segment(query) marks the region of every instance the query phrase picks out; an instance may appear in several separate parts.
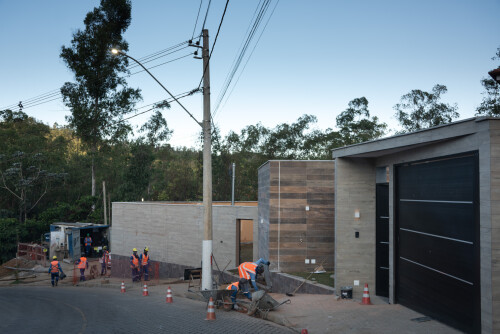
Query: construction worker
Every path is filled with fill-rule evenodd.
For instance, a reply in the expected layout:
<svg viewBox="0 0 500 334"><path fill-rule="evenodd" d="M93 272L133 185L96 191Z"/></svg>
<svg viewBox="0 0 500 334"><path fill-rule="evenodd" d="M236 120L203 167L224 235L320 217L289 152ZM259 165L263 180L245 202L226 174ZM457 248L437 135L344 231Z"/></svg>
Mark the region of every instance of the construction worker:
<svg viewBox="0 0 500 334"><path fill-rule="evenodd" d="M64 275L60 264L57 260L57 256L53 256L53 260L50 264L49 269L49 273L51 276L51 281L52 287L57 286L58 284L59 276L59 272Z"/></svg>
<svg viewBox="0 0 500 334"><path fill-rule="evenodd" d="M90 257L91 253L92 238L91 238L89 233L87 233L87 235L84 239L85 253L87 257Z"/></svg>
<svg viewBox="0 0 500 334"><path fill-rule="evenodd" d="M241 290L246 297L250 300L252 300L251 294L249 293L247 288L248 286L248 280L244 278L240 278L238 282L234 282L230 284L227 288L227 290L232 290L231 298L232 304L231 310L232 309L238 310L238 306L236 304L236 296L239 290Z"/></svg>
<svg viewBox="0 0 500 334"><path fill-rule="evenodd" d="M130 262L132 273L132 282L139 281L140 281L139 271L140 265L140 260L138 255L137 254L137 249L135 248L133 248L133 253L131 257L130 258Z"/></svg>
<svg viewBox="0 0 500 334"><path fill-rule="evenodd" d="M257 275L264 273L264 265L268 265L271 263L266 260L261 258L256 262L244 262L239 265L238 269L240 278L245 278L246 280L250 280L255 291L258 291L258 288L256 284L256 279Z"/></svg>
<svg viewBox="0 0 500 334"><path fill-rule="evenodd" d="M149 281L149 277L148 273L149 267L150 262L148 252L149 251L148 247L145 247L144 250L143 254L140 255L141 273L141 278L143 273L144 275L144 279L145 281Z"/></svg>
<svg viewBox="0 0 500 334"><path fill-rule="evenodd" d="M102 255L99 260L99 261L101 264L101 276L107 274L107 266L109 258L109 253L107 250L107 246L103 246L103 250Z"/></svg>
<svg viewBox="0 0 500 334"><path fill-rule="evenodd" d="M81 258L77 260L75 264L77 265L80 271L80 281L85 281L85 269L88 269L88 262L86 257L84 256L81 257Z"/></svg>

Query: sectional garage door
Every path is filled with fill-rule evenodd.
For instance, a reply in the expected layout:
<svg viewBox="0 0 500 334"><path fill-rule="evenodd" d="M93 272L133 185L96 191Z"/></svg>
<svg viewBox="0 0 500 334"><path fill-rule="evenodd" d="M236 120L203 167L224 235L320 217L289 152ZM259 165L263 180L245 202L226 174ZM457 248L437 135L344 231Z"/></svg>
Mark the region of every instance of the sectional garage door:
<svg viewBox="0 0 500 334"><path fill-rule="evenodd" d="M395 208L396 224L395 229L396 251L395 255L396 271L396 299L399 303L466 332L480 332L479 221L478 180L478 157L476 152L464 155L410 163L396 166Z"/></svg>

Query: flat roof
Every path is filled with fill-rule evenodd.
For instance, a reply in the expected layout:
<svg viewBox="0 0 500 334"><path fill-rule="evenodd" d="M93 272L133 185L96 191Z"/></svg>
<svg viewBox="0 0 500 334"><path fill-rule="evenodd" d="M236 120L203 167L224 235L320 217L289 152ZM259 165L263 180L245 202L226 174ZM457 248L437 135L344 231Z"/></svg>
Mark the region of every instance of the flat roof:
<svg viewBox="0 0 500 334"><path fill-rule="evenodd" d="M475 117L438 126L413 132L395 135L366 142L333 149L332 154L333 159L345 157L362 158L374 158L436 143L448 141L473 134L478 131L478 123L485 121L500 121L500 118L486 117Z"/></svg>

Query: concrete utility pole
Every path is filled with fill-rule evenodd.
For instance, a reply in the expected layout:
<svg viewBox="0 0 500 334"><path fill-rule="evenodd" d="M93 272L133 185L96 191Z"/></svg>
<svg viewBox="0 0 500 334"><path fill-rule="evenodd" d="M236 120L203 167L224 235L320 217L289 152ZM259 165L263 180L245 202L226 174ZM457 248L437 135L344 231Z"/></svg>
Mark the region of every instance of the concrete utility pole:
<svg viewBox="0 0 500 334"><path fill-rule="evenodd" d="M234 206L234 193L235 177L235 163L232 163L232 198L231 205Z"/></svg>
<svg viewBox="0 0 500 334"><path fill-rule="evenodd" d="M203 39L202 55L203 61L203 95L204 99L203 106L203 133L204 137L203 152L203 193L204 215L204 238L202 246L202 290L208 290L212 289L212 265L211 261L212 249L212 177L211 152L211 122L210 99L209 43L208 29L203 29L202 33Z"/></svg>
<svg viewBox="0 0 500 334"><path fill-rule="evenodd" d="M103 198L104 216L104 225L107 225L107 211L106 194L105 181L103 181Z"/></svg>

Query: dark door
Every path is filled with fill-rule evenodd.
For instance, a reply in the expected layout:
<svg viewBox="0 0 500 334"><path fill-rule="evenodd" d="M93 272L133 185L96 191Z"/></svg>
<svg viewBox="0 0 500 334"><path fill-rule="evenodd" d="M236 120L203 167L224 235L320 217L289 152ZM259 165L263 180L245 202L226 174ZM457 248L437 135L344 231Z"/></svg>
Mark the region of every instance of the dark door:
<svg viewBox="0 0 500 334"><path fill-rule="evenodd" d="M397 166L396 171L396 279L396 301L402 304L466 332L480 332L479 225L478 168L478 155L473 153L458 157L443 157L439 159L409 163Z"/></svg>
<svg viewBox="0 0 500 334"><path fill-rule="evenodd" d="M376 295L387 297L389 297L389 188L388 184L377 184L376 187Z"/></svg>

